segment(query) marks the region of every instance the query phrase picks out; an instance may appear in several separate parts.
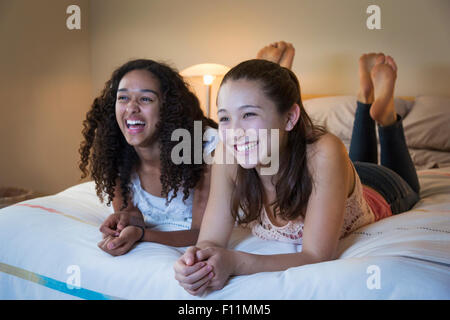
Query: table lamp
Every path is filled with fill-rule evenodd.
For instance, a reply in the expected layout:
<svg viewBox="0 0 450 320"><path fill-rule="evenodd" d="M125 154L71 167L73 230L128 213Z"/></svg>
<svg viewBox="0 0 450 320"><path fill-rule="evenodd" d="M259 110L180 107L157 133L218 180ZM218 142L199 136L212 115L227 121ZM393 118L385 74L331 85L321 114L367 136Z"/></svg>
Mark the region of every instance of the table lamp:
<svg viewBox="0 0 450 320"><path fill-rule="evenodd" d="M180 72L181 75L186 78L195 77L203 77L203 82L206 87L206 101L205 99L206 116L210 119L211 99L211 86L216 77L221 76L227 73L230 68L224 65L208 63L203 63L205 64L200 64L194 65L185 69Z"/></svg>

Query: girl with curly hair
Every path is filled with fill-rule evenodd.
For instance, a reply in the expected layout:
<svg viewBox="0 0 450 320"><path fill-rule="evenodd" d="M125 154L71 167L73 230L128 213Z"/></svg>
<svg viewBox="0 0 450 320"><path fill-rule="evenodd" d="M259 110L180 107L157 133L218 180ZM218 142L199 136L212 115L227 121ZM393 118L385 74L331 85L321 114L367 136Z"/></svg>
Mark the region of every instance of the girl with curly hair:
<svg viewBox="0 0 450 320"><path fill-rule="evenodd" d="M194 121L201 121L202 134L208 127L217 128L217 124L204 116L196 96L191 92L181 76L167 65L150 60L140 59L127 62L112 73L111 79L107 81L101 95L95 99L83 123L84 128L82 132L84 139L80 147L81 162L80 167L84 179L89 173L95 182L98 198L113 206L114 212L101 225L100 230L103 234L103 240L97 245L103 250L113 255L121 255L129 251L137 241L145 241L156 242L173 246L188 246L196 242L209 191L209 168L204 162L187 161L176 165L171 158L172 148L179 143L171 139L174 129L186 129L189 133L194 147ZM207 141L203 146L203 150L209 146Z"/></svg>

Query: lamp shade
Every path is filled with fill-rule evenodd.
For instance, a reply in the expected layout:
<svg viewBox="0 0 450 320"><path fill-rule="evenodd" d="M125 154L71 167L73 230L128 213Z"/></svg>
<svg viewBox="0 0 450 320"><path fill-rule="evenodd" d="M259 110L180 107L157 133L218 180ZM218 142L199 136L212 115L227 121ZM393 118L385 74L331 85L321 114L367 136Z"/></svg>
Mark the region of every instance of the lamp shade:
<svg viewBox="0 0 450 320"><path fill-rule="evenodd" d="M223 65L210 63L204 63L191 66L181 71L180 75L189 80L188 81L195 89L196 78L202 78L203 82L203 88L196 88L205 92L205 99L199 98L199 99L204 108L207 117L216 117L216 112L211 113L211 104L213 104L213 111L216 109L214 96L215 97L217 91L220 78L227 73L231 69L228 67Z"/></svg>
<svg viewBox="0 0 450 320"><path fill-rule="evenodd" d="M226 74L230 69L229 67L223 65L210 63L205 63L203 64L199 64L191 66L181 71L180 74L184 77L191 77L209 75L214 76L218 76Z"/></svg>

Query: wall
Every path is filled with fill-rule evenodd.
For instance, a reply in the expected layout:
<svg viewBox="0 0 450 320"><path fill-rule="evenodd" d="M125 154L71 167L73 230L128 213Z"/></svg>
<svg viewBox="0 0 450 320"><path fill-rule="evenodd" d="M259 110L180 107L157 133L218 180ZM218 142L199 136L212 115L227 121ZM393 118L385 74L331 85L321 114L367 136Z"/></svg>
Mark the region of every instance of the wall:
<svg viewBox="0 0 450 320"><path fill-rule="evenodd" d="M180 70L198 63L217 63L232 66L243 60L254 57L258 49L269 43L283 39L293 43L296 48L296 57L293 68L300 79L303 92L309 94L355 94L357 90L357 60L362 52L382 51L395 57L399 67L396 95L411 96L422 94L433 94L450 95L450 0L371 0L282 0L278 1L242 0L213 1L209 0L136 0L125 2L118 0L97 0L91 2L91 13L94 18L91 24L92 71L94 94L98 93L114 68L129 59L143 57L167 61ZM381 30L369 30L366 26L367 15L366 10L371 3L381 7ZM197 87L200 98L204 97L203 87Z"/></svg>
<svg viewBox="0 0 450 320"><path fill-rule="evenodd" d="M55 193L79 182L78 157L78 147L81 140L81 122L91 102L91 87L88 26L88 1L43 0L37 1L11 0L0 0L0 96L1 100L0 137L1 154L0 159L0 186L14 186L26 188L43 193ZM66 8L71 4L79 4L82 11L81 30L69 31L66 27Z"/></svg>

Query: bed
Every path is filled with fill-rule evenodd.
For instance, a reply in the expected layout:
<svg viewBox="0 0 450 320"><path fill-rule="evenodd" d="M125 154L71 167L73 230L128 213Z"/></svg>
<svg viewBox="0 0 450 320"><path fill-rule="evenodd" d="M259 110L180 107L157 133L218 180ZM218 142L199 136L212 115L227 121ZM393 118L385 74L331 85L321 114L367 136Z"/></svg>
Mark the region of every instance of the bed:
<svg viewBox="0 0 450 320"><path fill-rule="evenodd" d="M450 299L450 145L449 125L450 121L450 99L438 97L417 97L414 101L396 99L396 109L404 119L405 134L418 171L421 188L421 200L409 211L377 222L354 231L339 242L339 258L332 261L292 268L282 272L268 272L245 276L232 277L224 289L198 297L190 296L174 278L173 264L185 249L166 246L154 243L139 243L126 255L114 257L100 250L97 245L102 236L98 230L101 223L111 212L111 208L101 203L96 196L93 182L78 184L54 195L24 201L0 210L0 299L90 299L94 300L127 299L270 299L274 300L301 299ZM312 98L305 101L305 107L313 119L324 124L348 146L356 98L352 96ZM236 227L228 245L238 250L263 254L299 252L302 246L261 240L253 236L249 230ZM423 126L435 132L424 137Z"/></svg>

